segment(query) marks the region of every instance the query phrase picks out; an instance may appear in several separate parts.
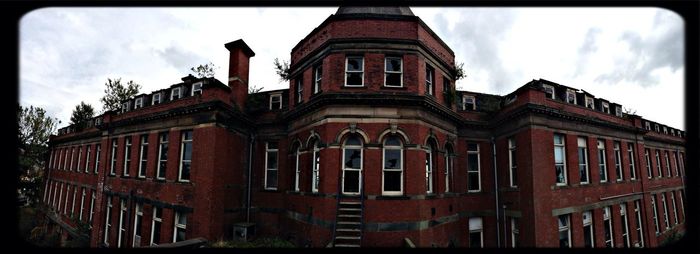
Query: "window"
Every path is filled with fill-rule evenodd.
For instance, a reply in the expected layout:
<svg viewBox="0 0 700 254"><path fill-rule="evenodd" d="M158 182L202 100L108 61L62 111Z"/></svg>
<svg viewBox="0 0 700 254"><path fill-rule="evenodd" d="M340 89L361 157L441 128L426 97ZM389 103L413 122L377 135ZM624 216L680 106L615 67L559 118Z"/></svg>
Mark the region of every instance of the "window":
<svg viewBox="0 0 700 254"><path fill-rule="evenodd" d="M610 248L614 247L613 230L612 220L611 213L611 209L608 205L608 207L604 207L603 221L604 227L604 232L605 246L609 248Z"/></svg>
<svg viewBox="0 0 700 254"><path fill-rule="evenodd" d="M451 82L446 76L442 76L443 82L443 93L448 93L454 90L452 88L451 86ZM448 103L453 103L451 102L450 102Z"/></svg>
<svg viewBox="0 0 700 254"><path fill-rule="evenodd" d="M71 203L71 217L73 217L75 213L74 211L75 209L76 204L75 199L76 201L77 191L78 189L77 185L74 185L73 188L73 197Z"/></svg>
<svg viewBox="0 0 700 254"><path fill-rule="evenodd" d="M664 152L665 160L665 164L667 171L667 177L671 177L672 176L671 171L671 167L669 157L669 152L667 151Z"/></svg>
<svg viewBox="0 0 700 254"><path fill-rule="evenodd" d="M434 93L434 72L433 68L426 64L426 79L425 83L426 87L426 94L431 95L435 94Z"/></svg>
<svg viewBox="0 0 700 254"><path fill-rule="evenodd" d="M171 96L170 99L171 101L174 100L181 98L181 88L179 87L175 87L177 88L173 88L171 92Z"/></svg>
<svg viewBox="0 0 700 254"><path fill-rule="evenodd" d="M193 149L192 145L193 137L193 130L186 130L182 131L182 135L180 151L180 165L179 169L178 180L183 182L187 182L190 180L191 172L192 151Z"/></svg>
<svg viewBox="0 0 700 254"><path fill-rule="evenodd" d="M82 151L83 149L81 145L78 149L78 153L77 162L76 169L75 167L76 172L80 172L81 167Z"/></svg>
<svg viewBox="0 0 700 254"><path fill-rule="evenodd" d="M642 228L641 207L640 202L641 201L638 200L634 201L635 208L634 209L636 221L636 227L637 235L639 246L635 246L638 247L644 247L643 228Z"/></svg>
<svg viewBox="0 0 700 254"><path fill-rule="evenodd" d="M683 176L684 174L684 158L683 153L679 153L680 161L679 167L680 169L680 175Z"/></svg>
<svg viewBox="0 0 700 254"><path fill-rule="evenodd" d="M679 176L679 170L680 164L678 156L678 152L674 151L673 154L673 155L675 162L675 166L676 176Z"/></svg>
<svg viewBox="0 0 700 254"><path fill-rule="evenodd" d="M674 224L678 224L679 223L678 218L678 214L676 204L675 195L673 191L671 191L670 194L671 201L674 215Z"/></svg>
<svg viewBox="0 0 700 254"><path fill-rule="evenodd" d="M152 219L151 232L151 236L150 245L153 246L160 244L160 238L162 219L162 208L157 207L153 205Z"/></svg>
<svg viewBox="0 0 700 254"><path fill-rule="evenodd" d="M656 197L655 199L656 194L652 194L651 197L651 202L653 213L653 218L655 229L655 233L658 235L660 232L659 227L659 223L658 219L656 201Z"/></svg>
<svg viewBox="0 0 700 254"><path fill-rule="evenodd" d="M152 105L155 105L161 103L161 93L155 93L157 94L153 94L152 99Z"/></svg>
<svg viewBox="0 0 700 254"><path fill-rule="evenodd" d="M661 163L660 158L659 151L657 150L655 150L656 164L658 173L657 177L660 178L663 176L662 173Z"/></svg>
<svg viewBox="0 0 700 254"><path fill-rule="evenodd" d="M110 171L110 175L114 176L116 173L116 164L117 160L116 156L117 150L117 139L113 139L112 141L111 158Z"/></svg>
<svg viewBox="0 0 700 254"><path fill-rule="evenodd" d="M628 221L626 213L627 209L625 203L621 203L623 204L620 204L620 212L622 223L622 230L623 246L628 249L631 245L630 244L630 238L629 234Z"/></svg>
<svg viewBox="0 0 700 254"><path fill-rule="evenodd" d="M128 101L123 103L122 102L121 113L124 113L130 110L130 101Z"/></svg>
<svg viewBox="0 0 700 254"><path fill-rule="evenodd" d="M519 246L518 242L519 238L519 232L518 223L518 219L516 218L511 218L510 223L511 221L511 246L514 248Z"/></svg>
<svg viewBox="0 0 700 254"><path fill-rule="evenodd" d="M666 126L663 126L663 130L664 134L668 135L668 130Z"/></svg>
<svg viewBox="0 0 700 254"><path fill-rule="evenodd" d="M556 181L556 185L566 185L567 183L566 167L565 158L565 140L564 135L558 134L554 134L554 157L555 165Z"/></svg>
<svg viewBox="0 0 700 254"><path fill-rule="evenodd" d="M86 193L85 187L82 187L81 190L81 196L80 205L79 216L78 218L81 223L82 221L84 210L84 204Z"/></svg>
<svg viewBox="0 0 700 254"><path fill-rule="evenodd" d="M92 222L94 214L94 207L96 199L96 192L93 190L91 193L90 211L88 221L88 226L91 230L92 228Z"/></svg>
<svg viewBox="0 0 700 254"><path fill-rule="evenodd" d="M173 242L177 242L184 241L186 236L187 215L181 212L175 212L174 227Z"/></svg>
<svg viewBox="0 0 700 254"><path fill-rule="evenodd" d="M52 169L54 164L53 161L54 163L55 156L54 158L55 154L55 150L52 150L50 154L49 163L49 169Z"/></svg>
<svg viewBox="0 0 700 254"><path fill-rule="evenodd" d="M197 95L197 94L201 95L202 93L202 89L203 83L201 82L197 82L199 83L195 83L192 85L191 96Z"/></svg>
<svg viewBox="0 0 700 254"><path fill-rule="evenodd" d="M134 109L137 109L143 107L143 97L135 99Z"/></svg>
<svg viewBox="0 0 700 254"><path fill-rule="evenodd" d="M112 203L111 196L106 196L107 201L105 215L105 224L104 237L103 241L106 246L109 246L109 235L111 227L111 217Z"/></svg>
<svg viewBox="0 0 700 254"><path fill-rule="evenodd" d="M59 189L60 190L58 203L57 204L57 209L59 213L61 211L60 207L61 209L62 198L63 196L62 195L63 193L64 183L61 183Z"/></svg>
<svg viewBox="0 0 700 254"><path fill-rule="evenodd" d="M570 215L568 214L564 215L559 215L558 218L558 228L559 234L560 248L571 248L571 242Z"/></svg>
<svg viewBox="0 0 700 254"><path fill-rule="evenodd" d="M602 111L605 113L610 114L609 105L607 102L603 102L601 103L602 105Z"/></svg>
<svg viewBox="0 0 700 254"><path fill-rule="evenodd" d="M553 86L549 85L547 85L543 84L542 86L547 97L547 98L554 99L555 99L555 90Z"/></svg>
<svg viewBox="0 0 700 254"><path fill-rule="evenodd" d="M645 122L645 129L647 130L651 130L650 123L651 122Z"/></svg>
<svg viewBox="0 0 700 254"><path fill-rule="evenodd" d="M621 182L624 178L621 162L621 153L620 142L614 142L614 149L615 161L616 175L617 173L616 180Z"/></svg>
<svg viewBox="0 0 700 254"><path fill-rule="evenodd" d="M68 170L71 171L75 169L74 164L73 165L74 160L75 148L73 147L71 147L70 160L70 162Z"/></svg>
<svg viewBox="0 0 700 254"><path fill-rule="evenodd" d="M313 94L317 94L317 93L321 92L322 78L322 73L323 73L321 64L319 65L314 68L314 81Z"/></svg>
<svg viewBox="0 0 700 254"><path fill-rule="evenodd" d="M635 157L636 157L634 153L634 144L630 143L628 143L628 152L630 171L631 179L634 180L638 177L636 175L635 162Z"/></svg>
<svg viewBox="0 0 700 254"><path fill-rule="evenodd" d="M272 110L281 109L282 107L282 101L281 103L282 98L281 94L271 94L270 96L269 109Z"/></svg>
<svg viewBox="0 0 700 254"><path fill-rule="evenodd" d="M125 138L125 144L124 157L123 176L129 176L129 172L131 161L131 147L132 143L131 142L131 138L130 136Z"/></svg>
<svg viewBox="0 0 700 254"><path fill-rule="evenodd" d="M89 145L87 145L86 150L86 157L84 171L85 173L89 173L90 158L91 150L91 146Z"/></svg>
<svg viewBox="0 0 700 254"><path fill-rule="evenodd" d="M481 190L480 187L480 162L479 145L475 143L468 143L467 148L468 148L467 152L468 178L468 192L477 192Z"/></svg>
<svg viewBox="0 0 700 254"><path fill-rule="evenodd" d="M580 183L583 184L588 184L589 182L588 158L587 149L587 141L585 137L578 137L577 141L578 145L578 157L579 163Z"/></svg>
<svg viewBox="0 0 700 254"><path fill-rule="evenodd" d="M674 129L670 129L670 132L672 136L676 136L676 133Z"/></svg>
<svg viewBox="0 0 700 254"><path fill-rule="evenodd" d="M430 194L434 192L433 189L433 157L432 159L433 148L432 144L429 144L426 151L425 152L425 175L426 193Z"/></svg>
<svg viewBox="0 0 700 254"><path fill-rule="evenodd" d="M43 199L41 199L45 202L43 203L47 203L47 193L49 196L50 198L50 194L48 194L50 191L49 184L50 180L47 180L45 185Z"/></svg>
<svg viewBox="0 0 700 254"><path fill-rule="evenodd" d="M469 95L463 95L462 98L462 109L465 110L475 110L475 96Z"/></svg>
<svg viewBox="0 0 700 254"><path fill-rule="evenodd" d="M148 134L143 134L145 135L141 135L140 145L139 158L139 167L137 176L140 178L145 178L145 174L147 169L148 147Z"/></svg>
<svg viewBox="0 0 700 254"><path fill-rule="evenodd" d="M666 230L670 229L670 225L669 222L667 205L665 195L665 193L660 193L663 210L664 220Z"/></svg>
<svg viewBox="0 0 700 254"><path fill-rule="evenodd" d="M315 192L314 193L319 191L320 181L320 152L319 141L315 140L313 147L313 157L312 166L313 164L312 173L312 192Z"/></svg>
<svg viewBox="0 0 700 254"><path fill-rule="evenodd" d="M454 167L454 156L455 158L454 150L451 145L447 144L445 148L446 151L445 156L445 192L450 192L450 186L452 186L453 175Z"/></svg>
<svg viewBox="0 0 700 254"><path fill-rule="evenodd" d="M656 132L660 132L659 124L655 124L655 130Z"/></svg>
<svg viewBox="0 0 700 254"><path fill-rule="evenodd" d="M594 98L592 98L587 96L585 97L586 107L592 109L596 108L594 106Z"/></svg>
<svg viewBox="0 0 700 254"><path fill-rule="evenodd" d="M161 179L159 180L165 179L166 175L167 164L168 144L168 133L166 132L164 133L160 133L159 136L159 150L157 170L156 175L156 179Z"/></svg>
<svg viewBox="0 0 700 254"><path fill-rule="evenodd" d="M117 245L118 249L120 247L125 243L122 242L126 240L126 226L125 219L128 220L128 218L125 218L126 212L127 211L126 200L124 199L120 199L120 205L119 224L119 228Z"/></svg>
<svg viewBox="0 0 700 254"><path fill-rule="evenodd" d="M566 98L567 103L576 104L577 104L575 91L570 89L567 89L566 92Z"/></svg>
<svg viewBox="0 0 700 254"><path fill-rule="evenodd" d="M58 191L58 184L59 184L58 182L54 182L53 195L52 205L53 207L57 207L56 198Z"/></svg>
<svg viewBox="0 0 700 254"><path fill-rule="evenodd" d="M300 146L302 145L295 145L294 149L295 163L294 191L298 192L300 189L299 183L300 179L300 169L301 171L300 164Z"/></svg>
<svg viewBox="0 0 700 254"><path fill-rule="evenodd" d="M514 138L509 138L508 140L509 156L509 174L510 186L513 187L517 187L517 166L516 147L516 143Z"/></svg>
<svg viewBox="0 0 700 254"><path fill-rule="evenodd" d="M296 103L300 103L303 102L303 80L301 75L295 79L296 83L295 87L296 91Z"/></svg>
<svg viewBox="0 0 700 254"><path fill-rule="evenodd" d="M647 168L648 177L650 180L653 176L653 172L651 166L651 162L649 153L649 149L645 149L646 169Z"/></svg>
<svg viewBox="0 0 700 254"><path fill-rule="evenodd" d="M474 248L479 248L483 247L483 222L481 217L477 217L473 218L469 218L469 247Z"/></svg>
<svg viewBox="0 0 700 254"><path fill-rule="evenodd" d="M67 183L66 184L66 198L64 203L63 214L66 215L68 211L68 204L69 198L71 187L71 185Z"/></svg>
<svg viewBox="0 0 700 254"><path fill-rule="evenodd" d="M342 192L354 194L359 193L361 189L360 180L361 182L361 173L363 162L363 143L357 135L350 135L345 141L343 147L343 173Z"/></svg>
<svg viewBox="0 0 700 254"><path fill-rule="evenodd" d="M64 161L63 170L70 170L70 168L68 166L68 148L65 148L64 151L65 156Z"/></svg>
<svg viewBox="0 0 700 254"><path fill-rule="evenodd" d="M136 203L135 206L134 219L133 234L132 247L139 247L141 244L142 233L141 232L142 224L143 212L143 208L141 203Z"/></svg>
<svg viewBox="0 0 700 254"><path fill-rule="evenodd" d="M101 152L101 146L100 144L96 144L95 163L94 173L97 174L98 174L100 160Z"/></svg>
<svg viewBox="0 0 700 254"><path fill-rule="evenodd" d="M681 208L681 213L685 219L684 205L683 198L684 193L681 189L679 192L679 201Z"/></svg>
<svg viewBox="0 0 700 254"><path fill-rule="evenodd" d="M390 87L402 87L402 70L403 72L402 63L402 58L398 57L385 57L385 74L384 85Z"/></svg>
<svg viewBox="0 0 700 254"><path fill-rule="evenodd" d="M266 160L265 167L266 171L265 176L265 189L272 190L277 190L277 180L278 158L278 151L277 142L266 142Z"/></svg>
<svg viewBox="0 0 700 254"><path fill-rule="evenodd" d="M598 140L597 143L598 152L599 168L600 178L600 182L606 182L608 181L607 176L607 168L606 159L605 142L602 140Z"/></svg>
<svg viewBox="0 0 700 254"><path fill-rule="evenodd" d="M617 106L615 108L615 115L619 117L622 117L622 112L621 107Z"/></svg>
<svg viewBox="0 0 700 254"><path fill-rule="evenodd" d="M345 84L345 86L363 86L363 68L363 57L347 57L346 60Z"/></svg>
<svg viewBox="0 0 700 254"><path fill-rule="evenodd" d="M583 223L584 247L591 248L595 247L595 240L593 226L592 220L593 222L592 212L590 211L586 211L582 213Z"/></svg>
<svg viewBox="0 0 700 254"><path fill-rule="evenodd" d="M403 192L403 152L401 140L395 136L390 136L384 140L383 149L383 170L382 195L401 195Z"/></svg>

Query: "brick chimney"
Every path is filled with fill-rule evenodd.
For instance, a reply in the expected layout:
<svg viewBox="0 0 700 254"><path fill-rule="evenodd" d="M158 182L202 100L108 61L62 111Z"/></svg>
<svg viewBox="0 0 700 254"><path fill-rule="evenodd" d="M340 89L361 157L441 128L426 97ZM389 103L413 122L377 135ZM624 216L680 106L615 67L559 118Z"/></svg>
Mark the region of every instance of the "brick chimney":
<svg viewBox="0 0 700 254"><path fill-rule="evenodd" d="M235 103L240 109L244 108L248 93L249 77L249 58L255 56L255 54L242 39L238 39L238 40L227 43L224 46L230 51L229 66L229 73L228 84L232 91L232 97Z"/></svg>

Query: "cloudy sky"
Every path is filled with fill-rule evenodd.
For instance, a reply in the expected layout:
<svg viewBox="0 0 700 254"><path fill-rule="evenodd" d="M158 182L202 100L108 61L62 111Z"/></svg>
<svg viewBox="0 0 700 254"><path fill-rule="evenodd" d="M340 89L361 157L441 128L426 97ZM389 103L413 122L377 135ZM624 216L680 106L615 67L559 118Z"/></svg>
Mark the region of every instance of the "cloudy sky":
<svg viewBox="0 0 700 254"><path fill-rule="evenodd" d="M91 104L99 111L102 107L100 101L107 78L121 77L123 81L132 80L142 85L141 92L147 93L180 82L180 78L190 73L190 67L211 62L218 66L216 79L227 81L228 53L223 44L241 38L257 53L251 60L250 84L265 90L287 88L289 84L280 82L272 64L274 58L289 60L291 48L338 8L43 8L26 14L20 22L20 104L40 106L62 121L61 127L66 126L73 108L82 101ZM458 89L492 94L505 95L531 80L540 78L588 91L596 96L621 104L648 119L684 130L684 23L680 16L668 10L656 8L435 8L413 7L412 11L453 49L457 62L463 62L467 77L457 82Z"/></svg>

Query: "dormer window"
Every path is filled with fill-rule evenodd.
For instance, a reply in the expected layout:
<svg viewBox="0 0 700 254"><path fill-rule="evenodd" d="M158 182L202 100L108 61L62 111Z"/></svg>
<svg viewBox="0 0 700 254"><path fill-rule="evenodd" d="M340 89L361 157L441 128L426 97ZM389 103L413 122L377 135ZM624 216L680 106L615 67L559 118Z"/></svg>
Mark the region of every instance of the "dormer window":
<svg viewBox="0 0 700 254"><path fill-rule="evenodd" d="M547 95L547 98L554 99L555 99L554 87L550 85L546 85L544 83L542 86L544 90L546 95Z"/></svg>
<svg viewBox="0 0 700 254"><path fill-rule="evenodd" d="M138 98L135 100L134 109L137 109L143 107L143 97L139 98Z"/></svg>
<svg viewBox="0 0 700 254"><path fill-rule="evenodd" d="M586 96L585 98L586 106L587 108L594 109L594 99L590 97Z"/></svg>
<svg viewBox="0 0 700 254"><path fill-rule="evenodd" d="M572 89L567 89L566 92L566 101L567 103L576 104L576 98L575 91L571 90Z"/></svg>
<svg viewBox="0 0 700 254"><path fill-rule="evenodd" d="M602 112L609 114L610 114L609 104L606 102L602 102Z"/></svg>
<svg viewBox="0 0 700 254"><path fill-rule="evenodd" d="M202 87L203 83L201 82L197 82L199 83L195 83L192 85L191 96L193 96L197 94L202 94Z"/></svg>
<svg viewBox="0 0 700 254"><path fill-rule="evenodd" d="M651 130L650 123L651 122L645 122L645 129L647 130Z"/></svg>
<svg viewBox="0 0 700 254"><path fill-rule="evenodd" d="M345 86L356 87L360 87L364 85L363 81L364 77L363 72L364 71L363 64L363 57L346 57L346 62Z"/></svg>
<svg viewBox="0 0 700 254"><path fill-rule="evenodd" d="M403 72L402 63L402 58L396 57L385 57L385 76L384 85L388 87L402 87L402 70Z"/></svg>
<svg viewBox="0 0 700 254"><path fill-rule="evenodd" d="M95 126L98 126L102 124L102 118L100 117L96 118L95 119Z"/></svg>
<svg viewBox="0 0 700 254"><path fill-rule="evenodd" d="M282 109L282 105L281 98L282 100L281 94L273 94L271 95L270 96L269 109L272 110Z"/></svg>
<svg viewBox="0 0 700 254"><path fill-rule="evenodd" d="M660 132L660 129L658 124L655 124L655 130L656 132Z"/></svg>
<svg viewBox="0 0 700 254"><path fill-rule="evenodd" d="M161 93L157 93L153 95L152 100L152 105L155 105L161 103Z"/></svg>
<svg viewBox="0 0 700 254"><path fill-rule="evenodd" d="M130 102L126 101L128 102L124 102L122 105L121 112L124 113L130 110Z"/></svg>
<svg viewBox="0 0 700 254"><path fill-rule="evenodd" d="M615 108L615 115L619 117L622 117L622 112L621 107L617 106Z"/></svg>
<svg viewBox="0 0 700 254"><path fill-rule="evenodd" d="M675 130L673 129L672 128L670 132L672 136L677 136L675 134Z"/></svg>
<svg viewBox="0 0 700 254"><path fill-rule="evenodd" d="M475 110L475 97L472 95L463 95L462 100L462 105L463 110Z"/></svg>
<svg viewBox="0 0 700 254"><path fill-rule="evenodd" d="M668 130L666 126L664 126L663 129L664 134L668 135Z"/></svg>
<svg viewBox="0 0 700 254"><path fill-rule="evenodd" d="M181 88L179 87L175 87L177 88L173 88L171 92L171 96L170 99L171 101L174 100L181 98Z"/></svg>

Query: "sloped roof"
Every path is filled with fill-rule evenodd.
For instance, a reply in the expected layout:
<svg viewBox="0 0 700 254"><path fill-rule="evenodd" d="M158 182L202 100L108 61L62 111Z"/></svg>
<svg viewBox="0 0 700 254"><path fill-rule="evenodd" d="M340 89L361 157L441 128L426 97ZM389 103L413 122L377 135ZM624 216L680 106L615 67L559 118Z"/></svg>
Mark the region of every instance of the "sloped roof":
<svg viewBox="0 0 700 254"><path fill-rule="evenodd" d="M337 10L336 15L343 14L371 14L392 15L415 16L409 7L359 7L352 6L348 7L341 7Z"/></svg>

